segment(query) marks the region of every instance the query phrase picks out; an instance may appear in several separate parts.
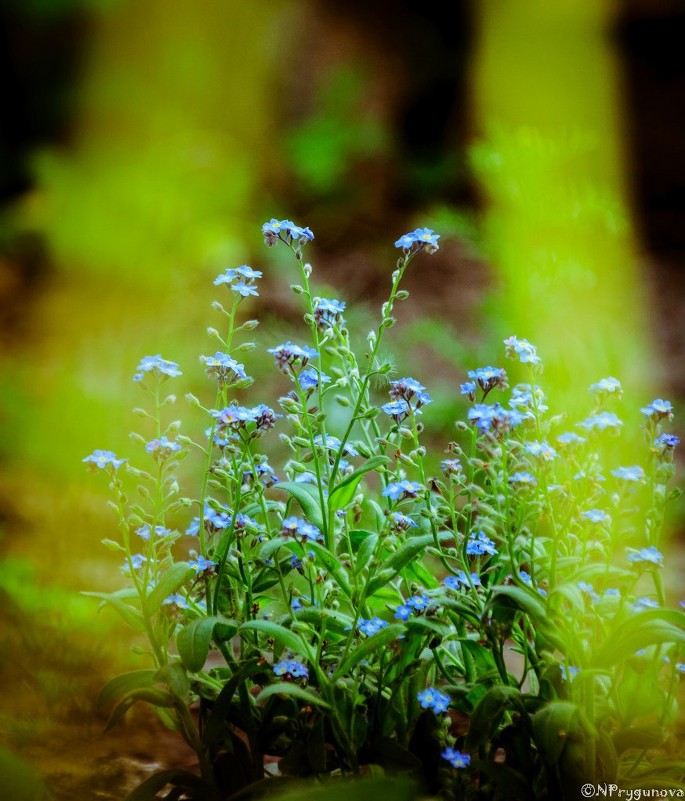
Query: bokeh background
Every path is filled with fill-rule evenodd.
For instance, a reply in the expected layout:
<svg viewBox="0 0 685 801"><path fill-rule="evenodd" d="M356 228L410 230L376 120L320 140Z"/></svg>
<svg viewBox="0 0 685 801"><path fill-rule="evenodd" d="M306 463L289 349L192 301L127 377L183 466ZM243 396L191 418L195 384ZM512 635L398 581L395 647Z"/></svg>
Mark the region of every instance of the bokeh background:
<svg viewBox="0 0 685 801"><path fill-rule="evenodd" d="M685 393L685 4L682 0L408 0L347 0L342 4L315 0L0 0L2 119L0 142L0 680L2 691L0 771L17 801L39 796L43 780L52 799L116 799L150 771L191 758L141 710L118 732L103 736L93 700L102 681L120 668L143 665L126 630L79 591L117 587L117 562L99 543L114 531L102 484L86 474L81 459L97 447L138 455L127 433L138 424L129 409L141 401L130 379L142 355L159 353L182 364L183 391L208 392L197 354L213 352L203 330L212 324L213 277L242 262L265 271L263 294L248 310L262 320L249 372L260 380L260 401L273 402L283 391L262 350L298 333L302 313L287 286L292 276L280 250L266 251L259 229L264 219L290 217L317 235L310 252L318 285L347 301L362 339L390 281L396 237L420 224L442 233L440 253L417 261L406 279L412 295L388 341L400 374L418 375L434 396L430 422L436 447L453 437L452 421L465 412L457 388L469 368L502 361L501 339L513 333L535 342L546 363L544 383L555 408L584 417L589 383L611 374L623 381L626 429L639 427L639 406L661 396L682 404ZM682 513L671 520L670 588L679 593ZM626 454L635 442L625 431ZM193 417L180 403L178 416ZM185 433L202 429L197 419Z"/></svg>

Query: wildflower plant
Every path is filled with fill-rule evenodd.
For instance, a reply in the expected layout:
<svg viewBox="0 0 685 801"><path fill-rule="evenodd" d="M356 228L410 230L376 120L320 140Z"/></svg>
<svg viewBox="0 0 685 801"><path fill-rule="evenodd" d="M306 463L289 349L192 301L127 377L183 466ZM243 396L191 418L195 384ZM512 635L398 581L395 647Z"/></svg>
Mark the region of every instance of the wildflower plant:
<svg viewBox="0 0 685 801"><path fill-rule="evenodd" d="M291 250L298 276L291 288L302 301L304 326L296 338L256 355L248 338L258 321L242 322L242 305L259 293L260 271L244 265L216 277L223 330L209 329L221 350L199 357L207 375L206 401L186 395L206 433L198 440L180 434L180 422L166 420L183 373L160 355L143 358L134 377L149 401L136 411L146 425L146 434L136 434L142 466L100 450L83 461L110 480L120 537L104 543L122 556L125 587L116 593L93 593L148 639L149 667L114 678L103 688L99 703L111 707L110 728L138 701L151 704L164 724L177 730L198 755L198 774L174 769L150 777L130 798L153 799L170 784L172 798L223 799L254 783L279 781L264 765L277 759L279 776L361 775L372 766L391 772L409 772L448 798L575 798L580 784L597 781L642 784L658 770L665 783L682 780L683 765L665 760L683 662L684 613L666 606L661 535L678 438L663 428L674 417L670 403L657 398L641 410L646 445L632 465L602 464L602 439L620 434L620 382L611 376L591 385L589 415L575 425L562 426L563 415L550 416L540 379L544 365L535 345L512 335L503 350L528 377L511 389L504 366L470 369L460 393L472 404L433 476L422 433L430 423L430 393L419 377L392 378L381 348L396 306L409 295L399 284L416 256L437 252L439 235L424 227L400 237L389 297L361 355L351 347L344 300L318 297L304 253L314 234L288 220L271 220L263 226L265 243ZM278 401L263 397L238 355L251 352L254 359L273 359L283 387ZM190 450L198 452L203 466L193 498L181 497L179 470ZM272 468L278 438L286 460ZM386 395L375 389L385 377Z"/></svg>

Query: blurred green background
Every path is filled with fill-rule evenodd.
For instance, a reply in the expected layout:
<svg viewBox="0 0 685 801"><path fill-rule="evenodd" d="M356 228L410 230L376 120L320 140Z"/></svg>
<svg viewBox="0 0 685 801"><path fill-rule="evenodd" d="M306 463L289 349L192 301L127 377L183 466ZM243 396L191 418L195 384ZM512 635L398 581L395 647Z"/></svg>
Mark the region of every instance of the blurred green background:
<svg viewBox="0 0 685 801"><path fill-rule="evenodd" d="M137 664L127 632L77 591L118 586L118 567L99 542L113 532L102 485L87 474L80 460L96 447L136 455L127 433L137 424L129 409L141 401L131 378L141 356L157 353L181 363L184 374L180 391L208 392L197 354L213 351L203 329L216 323L210 310L215 274L243 262L265 271L264 292L248 312L263 319L258 341L264 348L297 333L301 315L287 286L292 276L280 253L263 247L260 223L275 215L313 228L315 279L348 302L363 334L390 281L396 237L420 224L442 233L440 254L416 263L406 281L412 294L390 339L400 374L417 374L436 398L430 422L438 446L453 437L452 420L464 411L457 389L469 368L502 361L501 340L512 333L536 343L546 364L544 383L556 407L583 417L589 406L587 385L606 375L618 376L626 388L626 424L638 428L640 406L663 394L681 401L685 391L684 191L685 63L679 44L685 31L685 2L494 0L439 2L238 0L1 0L4 108L0 177L0 382L0 586L5 624L0 635L4 744L45 773L52 798L86 798L104 764L110 772L94 798L115 797L148 763L119 760L135 731L143 731L137 751L170 759L170 743L145 736L145 719L129 724L127 743L102 739L92 709L98 683L122 664ZM282 390L262 351L248 363L260 382L260 401L273 402Z"/></svg>

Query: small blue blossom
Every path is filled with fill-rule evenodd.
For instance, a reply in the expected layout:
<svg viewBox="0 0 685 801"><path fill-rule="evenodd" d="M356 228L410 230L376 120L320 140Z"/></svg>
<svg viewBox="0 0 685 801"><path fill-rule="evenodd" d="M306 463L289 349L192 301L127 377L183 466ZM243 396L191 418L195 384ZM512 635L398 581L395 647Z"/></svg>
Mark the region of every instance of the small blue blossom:
<svg viewBox="0 0 685 801"><path fill-rule="evenodd" d="M430 597L424 594L417 594L410 598L405 603L406 605L418 612L424 611L430 607L432 603L432 601Z"/></svg>
<svg viewBox="0 0 685 801"><path fill-rule="evenodd" d="M256 470L256 479L267 488L279 483L279 479L276 475L274 470L268 463L268 461L263 461L255 466ZM251 482L255 480L255 477L251 471L245 471L243 474L243 483Z"/></svg>
<svg viewBox="0 0 685 801"><path fill-rule="evenodd" d="M146 444L146 451L152 454L156 460L163 461L167 459L175 453L181 452L182 448L181 444L175 441L170 441L165 434L161 438L152 440Z"/></svg>
<svg viewBox="0 0 685 801"><path fill-rule="evenodd" d="M371 636L388 626L388 622L376 616L371 619L359 619L357 626L359 632L367 636Z"/></svg>
<svg viewBox="0 0 685 801"><path fill-rule="evenodd" d="M339 438L331 435L327 435L325 445L322 435L317 435L313 440L315 445L337 453L342 448L342 443ZM343 455L352 457L359 456L358 451L350 443L345 443L343 450Z"/></svg>
<svg viewBox="0 0 685 801"><path fill-rule="evenodd" d="M673 420L673 408L670 401L661 399L656 399L648 405L640 410L648 419L654 422L658 422L664 419Z"/></svg>
<svg viewBox="0 0 685 801"><path fill-rule="evenodd" d="M602 431L609 430L618 432L623 424L616 414L606 411L602 411L591 415L587 418L576 425L584 428L588 431Z"/></svg>
<svg viewBox="0 0 685 801"><path fill-rule="evenodd" d="M508 378L506 372L503 368L499 368L489 366L480 368L468 372L468 377L478 385L486 394L494 388L497 387L502 390L507 388L508 384Z"/></svg>
<svg viewBox="0 0 685 801"><path fill-rule="evenodd" d="M200 521L198 517L194 517L185 533L188 536L198 536L200 529Z"/></svg>
<svg viewBox="0 0 685 801"><path fill-rule="evenodd" d="M529 586L533 586L532 577L526 571L520 570L519 573L519 577L523 583Z"/></svg>
<svg viewBox="0 0 685 801"><path fill-rule="evenodd" d="M527 339L519 339L515 336L511 336L503 341L506 348L506 354L509 359L517 359L522 363L529 363L535 365L540 363L541 359L537 354L536 347L531 344Z"/></svg>
<svg viewBox="0 0 685 801"><path fill-rule="evenodd" d="M596 601L599 597L595 591L593 586L590 582L578 581L578 587L584 595L587 595L592 601Z"/></svg>
<svg viewBox="0 0 685 801"><path fill-rule="evenodd" d="M292 536L297 539L310 542L323 541L323 536L317 527L302 518L292 516L283 520L281 526L281 533L283 537Z"/></svg>
<svg viewBox="0 0 685 801"><path fill-rule="evenodd" d="M247 379L243 364L239 363L229 355L218 351L214 356L201 356L200 360L205 366L208 375L219 380L220 382L231 383Z"/></svg>
<svg viewBox="0 0 685 801"><path fill-rule="evenodd" d="M405 604L401 604L396 607L394 615L395 618L403 621L407 621L412 616L414 611L412 607Z"/></svg>
<svg viewBox="0 0 685 801"><path fill-rule="evenodd" d="M613 377L601 378L598 382L591 384L589 390L590 393L601 398L605 398L609 396L614 396L618 398L622 396L623 392L621 384L619 380Z"/></svg>
<svg viewBox="0 0 685 801"><path fill-rule="evenodd" d="M262 272L251 268L247 265L243 265L237 268L232 268L226 269L224 273L218 276L214 281L214 285L230 284L234 283L237 279L242 279L247 283L251 283L263 277Z"/></svg>
<svg viewBox="0 0 685 801"><path fill-rule="evenodd" d="M660 608L659 603L655 600L648 597L642 597L637 599L633 605L633 609L636 611L639 611L651 609L656 609Z"/></svg>
<svg viewBox="0 0 685 801"><path fill-rule="evenodd" d="M635 564L643 564L654 565L659 567L663 566L664 556L656 547L651 546L637 551L630 551L627 557L628 561Z"/></svg>
<svg viewBox="0 0 685 801"><path fill-rule="evenodd" d="M254 296L258 298L259 293L256 287L243 281L237 281L231 286L231 290L242 297Z"/></svg>
<svg viewBox="0 0 685 801"><path fill-rule="evenodd" d="M308 227L302 227L295 225L291 220L277 220L273 218L268 222L263 224L262 231L266 244L271 247L281 241L289 245L296 243L303 245L314 239L314 235Z"/></svg>
<svg viewBox="0 0 685 801"><path fill-rule="evenodd" d="M449 762L455 769L464 769L470 765L471 758L469 754L462 752L451 747L446 747L441 753L441 757Z"/></svg>
<svg viewBox="0 0 685 801"><path fill-rule="evenodd" d="M290 368L299 367L304 368L310 360L318 357L318 353L313 349L306 346L299 346L289 341L268 350L267 352L275 356L275 360L278 367L284 372L288 373Z"/></svg>
<svg viewBox="0 0 685 801"><path fill-rule="evenodd" d="M404 400L398 400L396 401L388 402L381 407L381 411L391 417L395 423L399 424L405 420L409 416L411 408L409 404Z"/></svg>
<svg viewBox="0 0 685 801"><path fill-rule="evenodd" d="M402 235L395 243L395 247L401 248L406 252L418 252L425 248L429 254L435 253L439 248L438 240L441 236L433 233L432 229L426 228L417 228L412 232Z"/></svg>
<svg viewBox="0 0 685 801"><path fill-rule="evenodd" d="M162 605L174 606L180 609L187 609L189 605L186 599L180 594L176 593L168 596L162 601Z"/></svg>
<svg viewBox="0 0 685 801"><path fill-rule="evenodd" d="M602 510L598 509L593 509L582 512L582 517L588 520L593 523L607 523L611 521L610 515L606 512Z"/></svg>
<svg viewBox="0 0 685 801"><path fill-rule="evenodd" d="M146 524L135 530L135 533L145 541L149 541L151 537L151 527L147 524ZM171 534L171 530L161 525L156 525L154 531L156 537L161 538Z"/></svg>
<svg viewBox="0 0 685 801"><path fill-rule="evenodd" d="M177 364L171 361L162 358L160 354L143 357L138 366L133 380L138 382L142 380L145 373L151 373L157 377L177 377L182 375Z"/></svg>
<svg viewBox="0 0 685 801"><path fill-rule="evenodd" d="M441 461L441 469L446 477L455 476L459 476L462 472L463 468L459 460L455 458L451 459L448 459Z"/></svg>
<svg viewBox="0 0 685 801"><path fill-rule="evenodd" d="M680 439L675 435L667 433L661 433L654 441L654 445L660 452L673 451L680 443Z"/></svg>
<svg viewBox="0 0 685 801"><path fill-rule="evenodd" d="M563 445L579 445L587 441L586 438L579 435L574 432L566 432L561 434L557 438L557 442Z"/></svg>
<svg viewBox="0 0 685 801"><path fill-rule="evenodd" d="M637 465L636 466L624 467L620 467L612 471L612 475L622 480L634 483L642 483L645 479L645 474L644 470L641 466Z"/></svg>
<svg viewBox="0 0 685 801"><path fill-rule="evenodd" d="M537 480L529 471L517 471L508 477L508 483L516 487L533 488L537 486Z"/></svg>
<svg viewBox="0 0 685 801"><path fill-rule="evenodd" d="M492 405L484 404L475 404L468 412L468 419L483 433L491 431L496 434L501 434L510 430L521 424L525 418L517 411L504 409L498 402Z"/></svg>
<svg viewBox="0 0 685 801"><path fill-rule="evenodd" d="M476 382L471 381L461 383L460 388L460 393L468 397L470 401L474 401L477 388Z"/></svg>
<svg viewBox="0 0 685 801"><path fill-rule="evenodd" d="M346 302L333 299L326 299L320 298L316 303L314 307L314 318L318 327L322 329L328 327L341 327L344 323L343 313L346 307Z"/></svg>
<svg viewBox="0 0 685 801"><path fill-rule="evenodd" d="M399 512L392 512L388 517L389 526L392 531L405 531L411 528L418 528L418 524L410 517Z"/></svg>
<svg viewBox="0 0 685 801"><path fill-rule="evenodd" d="M292 659L284 659L273 666L273 673L278 676L283 676L287 678L303 678L307 679L309 675L308 670L302 663Z"/></svg>
<svg viewBox="0 0 685 801"><path fill-rule="evenodd" d="M131 566L136 570L140 569L147 560L145 556L141 554L132 554L131 557ZM128 564L125 565L128 567Z"/></svg>
<svg viewBox="0 0 685 801"><path fill-rule="evenodd" d="M572 682L575 677L579 672L579 668L574 666L569 666L568 670L564 664L559 664L562 680Z"/></svg>
<svg viewBox="0 0 685 801"><path fill-rule="evenodd" d="M216 562L207 559L200 555L197 559L189 561L189 564L195 571L197 575L206 571L211 571L218 566Z"/></svg>
<svg viewBox="0 0 685 801"><path fill-rule="evenodd" d="M484 532L480 531L481 532L472 532L467 543L466 552L469 555L480 555L484 554L495 555L497 552L494 542L488 538Z"/></svg>
<svg viewBox="0 0 685 801"><path fill-rule="evenodd" d="M395 501L402 500L406 498L416 498L423 490L422 485L416 482L409 481L405 479L398 482L391 483L383 490L382 495L390 498Z"/></svg>
<svg viewBox="0 0 685 801"><path fill-rule="evenodd" d="M297 611L303 608L301 596L297 596L292 599L291 604L291 610L293 611Z"/></svg>
<svg viewBox="0 0 685 801"><path fill-rule="evenodd" d="M620 598L621 596L620 590L616 588L607 588L604 592L604 598Z"/></svg>
<svg viewBox="0 0 685 801"><path fill-rule="evenodd" d="M555 459L558 455L556 451L546 442L533 441L526 444L525 447L526 452L538 459L544 462L549 462Z"/></svg>
<svg viewBox="0 0 685 801"><path fill-rule="evenodd" d="M685 663L676 663L675 666L676 670L680 672L681 673L685 673Z"/></svg>
<svg viewBox="0 0 685 801"><path fill-rule="evenodd" d="M110 467L116 471L121 465L125 463L126 459L118 459L114 452L105 450L98 450L81 460L90 466L95 470L101 470Z"/></svg>
<svg viewBox="0 0 685 801"><path fill-rule="evenodd" d="M451 697L435 688L429 687L417 694L417 698L423 709L431 709L437 714L447 712L451 701Z"/></svg>
<svg viewBox="0 0 685 801"><path fill-rule="evenodd" d="M512 395L509 403L510 407L522 414L527 419L534 419L536 411L541 414L547 411L549 407L545 404L546 397L540 386L523 383L515 386L512 390Z"/></svg>
<svg viewBox="0 0 685 801"><path fill-rule="evenodd" d="M306 392L308 390L318 388L319 383L324 384L331 382L331 378L324 373L310 368L301 372L298 377L298 380L302 389Z"/></svg>
<svg viewBox="0 0 685 801"><path fill-rule="evenodd" d="M454 590L458 590L462 587L469 589L472 583L474 587L481 586L481 581L478 575L474 571L470 575L470 579L464 571L460 570L456 575L452 575L445 578L443 584L449 589Z"/></svg>

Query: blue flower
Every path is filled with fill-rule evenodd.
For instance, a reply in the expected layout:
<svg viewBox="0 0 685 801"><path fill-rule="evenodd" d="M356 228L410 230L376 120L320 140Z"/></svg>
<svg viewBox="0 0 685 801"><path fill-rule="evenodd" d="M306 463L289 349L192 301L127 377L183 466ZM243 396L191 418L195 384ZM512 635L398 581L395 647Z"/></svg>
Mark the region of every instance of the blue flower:
<svg viewBox="0 0 685 801"><path fill-rule="evenodd" d="M488 366L468 372L468 377L478 385L486 394L494 388L497 387L502 390L507 388L508 384L508 378L506 372L503 368L499 368Z"/></svg>
<svg viewBox="0 0 685 801"><path fill-rule="evenodd" d="M678 444L680 444L680 439L675 435L667 433L661 433L654 441L654 446L662 452L669 451L673 451Z"/></svg>
<svg viewBox="0 0 685 801"><path fill-rule="evenodd" d="M136 529L135 533L145 541L151 540L151 527L147 524L146 524ZM171 530L161 525L155 525L155 536L159 538L164 537L171 534Z"/></svg>
<svg viewBox="0 0 685 801"><path fill-rule="evenodd" d="M503 341L506 348L506 354L508 358L517 359L522 363L529 363L535 365L541 363L541 358L537 355L536 348L527 339L519 339L515 336L511 336Z"/></svg>
<svg viewBox="0 0 685 801"><path fill-rule="evenodd" d="M585 438L580 436L574 432L567 432L560 434L557 438L558 442L563 445L578 445L583 443L587 441Z"/></svg>
<svg viewBox="0 0 685 801"><path fill-rule="evenodd" d="M258 297L259 293L256 287L243 281L239 280L234 283L231 287L231 290L237 294L243 297L253 296Z"/></svg>
<svg viewBox="0 0 685 801"><path fill-rule="evenodd" d="M431 709L437 714L447 712L451 701L451 697L435 688L429 687L417 694L417 698L423 709Z"/></svg>
<svg viewBox="0 0 685 801"><path fill-rule="evenodd" d="M200 359L205 366L208 375L217 379L221 382L233 383L247 378L243 365L239 363L229 355L218 351L214 356L201 356Z"/></svg>
<svg viewBox="0 0 685 801"><path fill-rule="evenodd" d="M441 753L441 757L449 762L455 769L464 769L470 765L471 758L469 754L461 752L460 751L450 747L446 747Z"/></svg>
<svg viewBox="0 0 685 801"><path fill-rule="evenodd" d="M673 408L670 401L661 399L656 399L640 410L648 419L654 422L658 422L664 419L673 420Z"/></svg>
<svg viewBox="0 0 685 801"><path fill-rule="evenodd" d="M488 538L484 532L480 531L481 532L472 532L467 543L466 552L469 555L479 555L486 554L495 555L497 552L494 542Z"/></svg>
<svg viewBox="0 0 685 801"><path fill-rule="evenodd" d="M607 523L611 521L611 519L608 513L602 510L598 509L592 509L583 512L581 516L593 523Z"/></svg>
<svg viewBox="0 0 685 801"><path fill-rule="evenodd" d="M629 552L627 558L629 562L637 564L650 564L660 567L663 565L664 557L662 553L654 546L650 546L636 551L632 550Z"/></svg>
<svg viewBox="0 0 685 801"><path fill-rule="evenodd" d="M468 419L483 433L491 431L495 434L501 434L510 430L521 424L525 418L517 411L504 409L498 402L492 405L484 404L475 404L468 412Z"/></svg>
<svg viewBox="0 0 685 801"><path fill-rule="evenodd" d="M394 531L405 531L411 528L418 528L418 524L411 518L399 512L392 512L388 518L390 529Z"/></svg>
<svg viewBox="0 0 685 801"><path fill-rule="evenodd" d="M512 390L512 394L509 405L520 413L527 419L533 419L535 415L535 411L542 413L546 412L549 408L544 402L546 398L545 394L539 386L522 383L515 386Z"/></svg>
<svg viewBox="0 0 685 801"><path fill-rule="evenodd" d="M388 622L375 616L371 619L359 619L357 625L357 629L363 634L367 636L371 636L384 628L388 626Z"/></svg>
<svg viewBox="0 0 685 801"><path fill-rule="evenodd" d="M395 610L394 617L403 621L407 621L413 614L414 609L406 604L402 604L397 606Z"/></svg>
<svg viewBox="0 0 685 801"><path fill-rule="evenodd" d="M303 245L314 239L314 235L308 227L304 228L296 225L290 220L277 220L273 218L268 222L263 224L262 231L264 235L265 243L269 246L274 246L280 241L290 245L294 242Z"/></svg>
<svg viewBox="0 0 685 801"><path fill-rule="evenodd" d="M214 281L214 285L229 284L233 283L237 279L242 279L246 282L250 283L262 278L262 272L251 268L247 265L243 265L233 269L226 269L224 273L218 276Z"/></svg>
<svg viewBox="0 0 685 801"><path fill-rule="evenodd" d="M97 470L101 470L110 467L114 470L117 470L127 459L118 459L113 451L101 450L96 450L90 455L81 460L86 463L94 469Z"/></svg>
<svg viewBox="0 0 685 801"><path fill-rule="evenodd" d="M460 393L468 397L472 402L475 398L475 395L477 387L476 383L472 381L468 381L460 385Z"/></svg>
<svg viewBox="0 0 685 801"><path fill-rule="evenodd" d="M650 609L656 609L660 608L659 603L655 600L648 597L641 597L634 602L633 609L636 611L640 611Z"/></svg>
<svg viewBox="0 0 685 801"><path fill-rule="evenodd" d="M344 323L343 313L346 307L346 303L338 300L320 298L317 302L313 309L314 313L314 318L318 327L322 329L328 327L341 327Z"/></svg>
<svg viewBox="0 0 685 801"><path fill-rule="evenodd" d="M308 678L309 675L308 670L303 664L292 659L284 659L273 666L273 672L278 676L283 676L287 678Z"/></svg>
<svg viewBox="0 0 685 801"><path fill-rule="evenodd" d="M620 590L616 588L607 588L604 592L604 598L620 598L621 596Z"/></svg>
<svg viewBox="0 0 685 801"><path fill-rule="evenodd" d="M198 536L200 528L200 521L198 517L194 517L185 533L188 536Z"/></svg>
<svg viewBox="0 0 685 801"><path fill-rule="evenodd" d="M620 398L623 392L621 384L619 380L613 377L601 378L598 382L596 382L589 386L589 392L601 398L607 397L611 395Z"/></svg>
<svg viewBox="0 0 685 801"><path fill-rule="evenodd" d="M281 531L281 535L285 537L291 536L297 539L298 538L303 541L323 541L323 536L317 527L302 518L292 516L282 520Z"/></svg>
<svg viewBox="0 0 685 801"><path fill-rule="evenodd" d="M216 562L207 559L202 556L198 556L196 560L191 560L189 563L190 567L194 569L197 575L206 571L211 571L218 566Z"/></svg>
<svg viewBox="0 0 685 801"><path fill-rule="evenodd" d="M476 587L482 585L479 577L474 571L470 575L471 582L464 571L459 570L456 575L446 577L443 582L443 583L448 589L457 590L462 587L469 588L472 584Z"/></svg>
<svg viewBox="0 0 685 801"><path fill-rule="evenodd" d="M411 608L418 612L424 611L430 607L432 603L432 601L430 597L424 594L417 594L406 600L405 605Z"/></svg>
<svg viewBox="0 0 685 801"><path fill-rule="evenodd" d="M412 232L402 235L395 243L395 247L401 248L406 252L412 251L416 253L425 248L428 253L434 253L439 249L438 240L441 236L433 233L432 229L426 228L417 228Z"/></svg>
<svg viewBox="0 0 685 801"><path fill-rule="evenodd" d="M325 445L322 435L317 435L313 440L315 445L319 447L324 447L328 450L338 452L342 446L341 440L335 436L327 435ZM343 455L352 457L359 456L358 452L353 446L346 442L343 448Z"/></svg>
<svg viewBox="0 0 685 801"><path fill-rule="evenodd" d="M131 557L131 563L132 567L136 570L140 569L147 560L145 556L141 554L132 554ZM128 563L126 566L128 567Z"/></svg>
<svg viewBox="0 0 685 801"><path fill-rule="evenodd" d="M183 609L187 609L188 605L187 600L181 595L176 593L166 597L162 602L162 605L172 605L178 608Z"/></svg>
<svg viewBox="0 0 685 801"><path fill-rule="evenodd" d="M533 488L537 486L537 480L530 472L524 471L517 471L508 477L508 483L516 487Z"/></svg>
<svg viewBox="0 0 685 801"><path fill-rule="evenodd" d="M583 421L576 425L584 428L588 431L598 431L611 430L615 432L619 431L623 423L613 412L602 411L591 415Z"/></svg>
<svg viewBox="0 0 685 801"><path fill-rule="evenodd" d="M405 400L398 400L396 401L388 402L381 407L381 411L391 417L395 423L399 424L405 420L409 416L411 407Z"/></svg>
<svg viewBox="0 0 685 801"><path fill-rule="evenodd" d="M593 585L590 583L582 581L578 581L578 587L582 593L588 596L591 600L596 601L599 597L595 591Z"/></svg>
<svg viewBox="0 0 685 801"><path fill-rule="evenodd" d="M645 480L645 473L642 467L638 465L628 467L620 467L612 471L612 475L618 478L629 482L640 483Z"/></svg>
<svg viewBox="0 0 685 801"><path fill-rule="evenodd" d="M526 444L525 447L526 452L538 459L544 462L548 462L554 460L558 455L556 451L546 442L533 441Z"/></svg>
<svg viewBox="0 0 685 801"><path fill-rule="evenodd" d="M559 666L561 674L562 680L572 682L575 677L579 672L579 668L574 666L569 666L567 670L566 665L560 664Z"/></svg>
<svg viewBox="0 0 685 801"><path fill-rule="evenodd" d="M264 461L256 465L256 479L266 487L270 487L279 482L279 480L274 471L268 463L268 461ZM251 482L255 480L255 476L252 471L245 471L243 475L243 483Z"/></svg>
<svg viewBox="0 0 685 801"><path fill-rule="evenodd" d="M304 368L310 360L318 357L318 353L313 349L306 346L299 346L289 341L266 351L275 356L275 360L278 367L284 372L289 372L288 367L300 367Z"/></svg>
<svg viewBox="0 0 685 801"><path fill-rule="evenodd" d="M395 501L402 500L406 498L416 498L423 489L422 485L416 482L409 481L405 479L398 482L391 483L383 490L382 495L390 498Z"/></svg>
<svg viewBox="0 0 685 801"><path fill-rule="evenodd" d="M137 372L134 377L133 381L142 381L145 373L151 373L157 377L167 376L168 377L176 377L182 375L176 363L163 359L158 353L157 355L143 357L137 368Z"/></svg>
<svg viewBox="0 0 685 801"><path fill-rule="evenodd" d="M181 452L182 448L181 444L175 441L170 441L165 434L161 438L152 440L146 444L146 451L152 454L156 460L163 461L167 459L175 453Z"/></svg>
<svg viewBox="0 0 685 801"><path fill-rule="evenodd" d="M331 382L331 378L324 373L311 368L301 372L298 377L301 388L305 391L316 388L318 387L319 383L324 384Z"/></svg>
<svg viewBox="0 0 685 801"><path fill-rule="evenodd" d="M441 469L446 476L459 476L462 472L462 465L458 459L454 458L455 459L447 459L441 461Z"/></svg>

